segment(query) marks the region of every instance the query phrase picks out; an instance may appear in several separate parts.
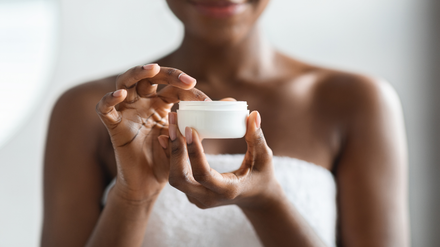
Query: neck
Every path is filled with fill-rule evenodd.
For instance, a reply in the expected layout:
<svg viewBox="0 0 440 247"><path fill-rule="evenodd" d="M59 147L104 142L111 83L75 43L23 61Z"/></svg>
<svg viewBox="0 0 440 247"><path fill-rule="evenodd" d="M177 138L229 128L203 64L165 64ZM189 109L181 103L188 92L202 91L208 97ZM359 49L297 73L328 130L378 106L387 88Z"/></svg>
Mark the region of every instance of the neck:
<svg viewBox="0 0 440 247"><path fill-rule="evenodd" d="M273 66L275 57L275 52L262 36L259 30L256 28L238 42L225 44L211 44L200 38L185 32L184 38L180 47L167 58L171 66L179 68L194 77L199 81L210 82L221 82L241 80L252 81L257 78L260 80L270 77L274 70Z"/></svg>

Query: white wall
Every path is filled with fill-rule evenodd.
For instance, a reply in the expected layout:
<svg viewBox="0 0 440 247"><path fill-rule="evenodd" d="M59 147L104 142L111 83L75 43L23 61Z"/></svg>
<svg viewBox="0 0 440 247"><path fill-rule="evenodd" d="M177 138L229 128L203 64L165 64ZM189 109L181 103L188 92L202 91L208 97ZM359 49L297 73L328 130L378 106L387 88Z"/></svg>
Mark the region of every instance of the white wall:
<svg viewBox="0 0 440 247"><path fill-rule="evenodd" d="M404 109L409 139L410 155L410 199L413 246L440 246L439 238L431 229L434 221L431 216L435 209L431 207L434 190L433 177L429 173L435 165L435 156L430 145L432 124L428 121L432 115L428 106L433 77L428 64L433 55L428 50L430 29L427 24L430 4L429 0L332 0L273 0L262 21L263 28L271 41L282 50L291 55L321 64L348 69L384 77L392 83L400 95ZM58 59L53 77L38 110L28 116L25 126L0 151L0 246L38 246L42 207L41 194L43 150L48 119L52 105L63 90L82 82L124 70L134 65L156 58L177 46L182 33L181 27L166 8L164 0L59 0L60 16Z"/></svg>

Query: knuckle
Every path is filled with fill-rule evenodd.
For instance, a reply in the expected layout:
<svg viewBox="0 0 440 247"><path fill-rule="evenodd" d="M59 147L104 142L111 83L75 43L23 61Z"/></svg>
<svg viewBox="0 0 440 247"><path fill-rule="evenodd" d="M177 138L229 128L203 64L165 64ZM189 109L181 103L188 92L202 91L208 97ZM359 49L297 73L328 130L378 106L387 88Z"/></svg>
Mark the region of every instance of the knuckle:
<svg viewBox="0 0 440 247"><path fill-rule="evenodd" d="M198 171L193 174L194 179L199 182L202 183L210 181L211 177L211 176L210 172L206 171Z"/></svg>
<svg viewBox="0 0 440 247"><path fill-rule="evenodd" d="M260 145L265 143L265 139L262 131L259 131L259 132L256 137L255 142L255 144Z"/></svg>
<svg viewBox="0 0 440 247"><path fill-rule="evenodd" d="M217 201L215 199L209 198L208 199L204 199L202 202L203 206L206 208L211 208L216 206L217 205Z"/></svg>
<svg viewBox="0 0 440 247"><path fill-rule="evenodd" d="M102 99L102 100L104 103L108 102L111 97L113 97L113 93L115 92L110 92L106 93Z"/></svg>
<svg viewBox="0 0 440 247"><path fill-rule="evenodd" d="M255 133L255 135L246 140L251 148L254 148L259 149L262 147L267 147L267 146L264 135L262 131L259 131L259 133Z"/></svg>
<svg viewBox="0 0 440 247"><path fill-rule="evenodd" d="M136 97L132 97L128 98L127 96L126 104L133 104L140 100L140 99L139 95L134 96Z"/></svg>
<svg viewBox="0 0 440 247"><path fill-rule="evenodd" d="M204 204L201 204L198 200L191 196L187 195L186 195L189 202L194 205L201 209L205 209L207 208L202 205Z"/></svg>
<svg viewBox="0 0 440 247"><path fill-rule="evenodd" d="M169 181L170 185L176 188L179 188L182 184L184 180L183 178L182 180L182 176L176 175L175 176L171 176L169 177Z"/></svg>
<svg viewBox="0 0 440 247"><path fill-rule="evenodd" d="M273 152L271 148L266 145L265 148L264 152L266 156L272 158L273 156Z"/></svg>
<svg viewBox="0 0 440 247"><path fill-rule="evenodd" d="M238 191L235 187L234 189L232 189L228 191L223 195L224 199L230 201L236 199L238 195Z"/></svg>
<svg viewBox="0 0 440 247"><path fill-rule="evenodd" d="M176 173L170 173L169 180L170 185L176 188L182 188L184 184L189 183L190 180L187 172L180 172Z"/></svg>
<svg viewBox="0 0 440 247"><path fill-rule="evenodd" d="M111 98L112 92L108 92L110 93L105 94L101 100L97 103L95 107L95 111L100 115L106 115L106 113L102 111L102 107L106 105L109 98L110 96Z"/></svg>
<svg viewBox="0 0 440 247"><path fill-rule="evenodd" d="M182 156L184 152L183 153L183 148L182 148L178 145L177 145L176 141L172 141L171 154L173 156Z"/></svg>
<svg viewBox="0 0 440 247"><path fill-rule="evenodd" d="M110 92L106 93L101 99L100 102L104 103L104 102L108 101L108 99L113 93L114 92Z"/></svg>
<svg viewBox="0 0 440 247"><path fill-rule="evenodd" d="M183 74L183 72L177 69L173 68L165 68L164 70L166 77L165 76L165 81L167 84L171 84L176 80L178 79L181 74Z"/></svg>
<svg viewBox="0 0 440 247"><path fill-rule="evenodd" d="M100 109L100 103L101 101L97 103L95 107L95 110L97 114L101 116L102 115Z"/></svg>
<svg viewBox="0 0 440 247"><path fill-rule="evenodd" d="M178 188L180 186L181 182L180 180L175 177L169 177L169 184L173 187Z"/></svg>
<svg viewBox="0 0 440 247"><path fill-rule="evenodd" d="M245 159L245 167L250 168L254 167L254 159ZM251 151L247 151L249 152L251 157L253 156L252 152Z"/></svg>
<svg viewBox="0 0 440 247"><path fill-rule="evenodd" d="M189 202L190 202L194 204L195 202L194 198L190 196L187 194L185 194Z"/></svg>
<svg viewBox="0 0 440 247"><path fill-rule="evenodd" d="M160 98L163 102L167 104L171 104L174 103L173 100L167 97L160 94L156 95L159 97L157 98Z"/></svg>
<svg viewBox="0 0 440 247"><path fill-rule="evenodd" d="M179 70L174 68L167 68L165 71L165 72L168 76L179 75L181 73L183 73Z"/></svg>
<svg viewBox="0 0 440 247"><path fill-rule="evenodd" d="M149 79L144 79L139 82L142 82L143 88L149 89L148 90L151 95L152 94L156 94L157 92L158 85L157 84L154 80L147 78Z"/></svg>
<svg viewBox="0 0 440 247"><path fill-rule="evenodd" d="M142 66L138 66L134 67L130 72L130 76L134 79L132 80L139 81L144 78L142 78L140 77L140 73L143 69Z"/></svg>
<svg viewBox="0 0 440 247"><path fill-rule="evenodd" d="M199 100L203 100L202 101L208 98L203 92L197 89L194 88L192 89L194 97Z"/></svg>
<svg viewBox="0 0 440 247"><path fill-rule="evenodd" d="M190 143L192 144L187 144L187 152L190 157L195 160L202 160L203 158L203 156L201 152L195 147L194 143Z"/></svg>
<svg viewBox="0 0 440 247"><path fill-rule="evenodd" d="M200 209L204 209L202 210L207 209L208 209L208 207L199 202L197 202L192 204L194 204Z"/></svg>

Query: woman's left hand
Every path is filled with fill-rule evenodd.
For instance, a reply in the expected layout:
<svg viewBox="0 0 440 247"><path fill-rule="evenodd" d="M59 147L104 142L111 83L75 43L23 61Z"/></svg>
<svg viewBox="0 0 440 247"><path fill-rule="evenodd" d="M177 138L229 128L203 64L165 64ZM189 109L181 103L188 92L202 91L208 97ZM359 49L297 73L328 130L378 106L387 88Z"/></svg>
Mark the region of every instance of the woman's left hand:
<svg viewBox="0 0 440 247"><path fill-rule="evenodd" d="M164 136L159 136L159 141L169 154L170 162L170 166L169 183L174 187L185 193L190 201L200 208L210 208L224 205L235 204L242 208L263 208L280 194L281 188L275 177L272 162L272 150L268 147L261 129L261 121L260 114L254 110L249 116L247 122L247 131L245 137L248 148L240 168L232 172L226 173L220 173L210 167L206 159L199 135L195 130L187 127L185 131L185 138L180 132L177 127L177 113L170 113L169 137L168 144Z"/></svg>

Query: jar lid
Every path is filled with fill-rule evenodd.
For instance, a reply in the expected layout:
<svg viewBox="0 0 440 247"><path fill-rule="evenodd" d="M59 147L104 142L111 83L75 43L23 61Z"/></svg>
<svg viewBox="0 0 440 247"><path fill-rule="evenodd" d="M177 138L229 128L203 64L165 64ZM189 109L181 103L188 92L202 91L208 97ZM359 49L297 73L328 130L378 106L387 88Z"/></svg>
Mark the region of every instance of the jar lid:
<svg viewBox="0 0 440 247"><path fill-rule="evenodd" d="M248 106L246 101L180 101L179 104L179 110L198 110L219 111L236 111L247 110L247 106Z"/></svg>

